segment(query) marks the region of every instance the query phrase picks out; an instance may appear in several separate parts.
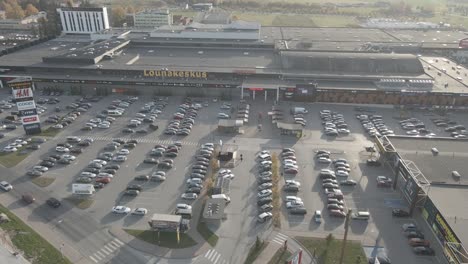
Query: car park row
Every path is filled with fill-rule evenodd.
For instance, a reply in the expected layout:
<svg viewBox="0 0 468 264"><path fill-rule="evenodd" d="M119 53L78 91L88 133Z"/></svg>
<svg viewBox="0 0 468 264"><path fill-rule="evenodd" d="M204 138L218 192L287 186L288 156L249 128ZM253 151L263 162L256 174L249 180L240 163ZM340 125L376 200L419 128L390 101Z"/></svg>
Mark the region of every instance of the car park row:
<svg viewBox="0 0 468 264"><path fill-rule="evenodd" d="M321 110L320 113L320 118L322 119L322 123L324 130L325 135L329 136L348 135L350 134L350 129L349 131L348 126L344 119L344 117L342 114L328 110Z"/></svg>
<svg viewBox="0 0 468 264"><path fill-rule="evenodd" d="M289 179L285 179L285 183L283 189L285 193L284 199L285 205L289 213L293 215L304 215L308 213L301 198L297 196L298 191L299 192L301 184L299 181ZM294 149L290 148L284 148L281 152L281 163L284 177L289 176L293 176L297 175L299 171L299 167L297 163L297 159L296 154ZM289 195L291 192L297 195Z"/></svg>
<svg viewBox="0 0 468 264"><path fill-rule="evenodd" d="M201 104L197 103L192 104L192 100L189 98L184 99L184 103L179 106L176 113L173 114L173 120L169 122L167 127L163 133L167 135L172 135L187 136L189 135L195 122L195 118L198 116L198 110L203 107Z"/></svg>

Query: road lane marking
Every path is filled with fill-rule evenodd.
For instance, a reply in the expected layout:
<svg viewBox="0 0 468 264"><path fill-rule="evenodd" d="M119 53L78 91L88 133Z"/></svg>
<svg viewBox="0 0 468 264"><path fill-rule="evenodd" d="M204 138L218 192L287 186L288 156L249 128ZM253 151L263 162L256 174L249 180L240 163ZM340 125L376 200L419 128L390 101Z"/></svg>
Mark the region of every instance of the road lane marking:
<svg viewBox="0 0 468 264"><path fill-rule="evenodd" d="M108 255L112 252L108 252L105 248L101 248L101 251L105 253L107 255Z"/></svg>
<svg viewBox="0 0 468 264"><path fill-rule="evenodd" d="M98 260L97 260L91 256L88 257L96 263L98 263Z"/></svg>
<svg viewBox="0 0 468 264"><path fill-rule="evenodd" d="M219 254L218 254L216 259L214 260L214 264L216 264L219 259L221 255Z"/></svg>
<svg viewBox="0 0 468 264"><path fill-rule="evenodd" d="M112 249L106 245L103 247L112 253L114 250L115 249Z"/></svg>

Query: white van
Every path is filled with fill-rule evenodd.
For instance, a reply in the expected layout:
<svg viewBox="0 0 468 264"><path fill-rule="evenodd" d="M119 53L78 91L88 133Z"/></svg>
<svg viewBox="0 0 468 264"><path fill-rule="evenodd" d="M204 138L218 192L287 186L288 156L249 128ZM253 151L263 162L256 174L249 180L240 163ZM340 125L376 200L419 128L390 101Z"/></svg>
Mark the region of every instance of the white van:
<svg viewBox="0 0 468 264"><path fill-rule="evenodd" d="M226 203L229 203L231 201L229 196L228 196L224 194L215 194L217 195L212 195L211 198L216 199L224 199Z"/></svg>
<svg viewBox="0 0 468 264"><path fill-rule="evenodd" d="M301 107L293 107L291 110L291 114L295 115L296 114L307 114L308 112L305 108Z"/></svg>
<svg viewBox="0 0 468 264"><path fill-rule="evenodd" d="M366 211L359 211L355 213L352 216L353 219L358 220L365 220L367 221L370 217L370 213Z"/></svg>

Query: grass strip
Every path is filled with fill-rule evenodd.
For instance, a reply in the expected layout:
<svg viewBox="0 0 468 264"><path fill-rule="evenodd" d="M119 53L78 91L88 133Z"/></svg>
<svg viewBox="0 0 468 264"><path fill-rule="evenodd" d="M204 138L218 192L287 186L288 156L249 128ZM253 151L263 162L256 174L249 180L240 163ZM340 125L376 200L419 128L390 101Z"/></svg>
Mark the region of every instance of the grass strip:
<svg viewBox="0 0 468 264"><path fill-rule="evenodd" d="M276 153L273 153L272 156L272 193L273 191L272 196L273 200L272 203L273 207L272 214L272 219L274 227L279 228L281 228L280 212L281 208L280 198L279 181L280 176L279 173L279 162L278 157Z"/></svg>
<svg viewBox="0 0 468 264"><path fill-rule="evenodd" d="M268 263L269 264L282 264L286 263L286 262L291 255L292 255L290 251L284 249L284 247L280 247Z"/></svg>
<svg viewBox="0 0 468 264"><path fill-rule="evenodd" d="M78 208L84 210L84 209L88 209L94 202L94 200L92 199L82 199L76 198L70 197L72 198L66 198L69 202L73 204Z"/></svg>
<svg viewBox="0 0 468 264"><path fill-rule="evenodd" d="M338 263L339 261L342 244L342 240L334 238L331 234L325 238L301 237L295 237L295 239L305 247L311 254L316 256L318 263L325 264L329 264ZM367 259L365 256L361 243L354 241L347 240L346 245L343 264L363 264L367 263Z"/></svg>
<svg viewBox="0 0 468 264"><path fill-rule="evenodd" d="M149 243L163 247L174 249L186 248L194 246L197 244L196 241L191 238L188 234L182 233L179 234L180 240L178 241L176 232L160 232L147 230L124 229L127 233L139 239Z"/></svg>
<svg viewBox="0 0 468 264"><path fill-rule="evenodd" d="M14 167L15 166L25 159L30 153L31 152L25 151L25 147L20 147L16 152L6 153L0 153L0 164L8 168Z"/></svg>
<svg viewBox="0 0 468 264"><path fill-rule="evenodd" d="M0 205L0 212L5 214L10 218L10 222L0 224L0 226L4 231L8 233L15 247L19 250L23 252L23 256L33 264L72 264L66 257L63 257L59 250L58 250L22 221L15 215L6 208Z"/></svg>
<svg viewBox="0 0 468 264"><path fill-rule="evenodd" d="M256 241L249 251L249 252L245 261L244 264L249 264L253 263L265 248L267 247L268 243L259 239L257 235L257 239Z"/></svg>
<svg viewBox="0 0 468 264"><path fill-rule="evenodd" d="M32 180L32 182L40 187L46 187L53 183L55 180L55 178L49 177L37 177Z"/></svg>

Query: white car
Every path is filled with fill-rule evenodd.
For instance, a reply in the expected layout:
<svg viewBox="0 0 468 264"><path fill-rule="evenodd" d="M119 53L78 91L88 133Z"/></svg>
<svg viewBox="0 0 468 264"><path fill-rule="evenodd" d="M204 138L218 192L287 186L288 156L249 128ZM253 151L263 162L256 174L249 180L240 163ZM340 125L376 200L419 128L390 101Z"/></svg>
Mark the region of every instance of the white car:
<svg viewBox="0 0 468 264"><path fill-rule="evenodd" d="M102 123L97 126L97 127L101 129L107 129L111 127L109 126L111 125Z"/></svg>
<svg viewBox="0 0 468 264"><path fill-rule="evenodd" d="M419 131L415 130L409 130L411 131L407 131L406 134L409 135L419 135Z"/></svg>
<svg viewBox="0 0 468 264"><path fill-rule="evenodd" d="M218 113L217 118L220 119L228 119L231 117L227 114L223 113Z"/></svg>
<svg viewBox="0 0 468 264"><path fill-rule="evenodd" d="M218 174L221 176L223 176L221 175L231 174L231 170L227 169L221 169Z"/></svg>
<svg viewBox="0 0 468 264"><path fill-rule="evenodd" d="M80 176L83 177L95 178L97 175L93 173L89 172L81 172Z"/></svg>
<svg viewBox="0 0 468 264"><path fill-rule="evenodd" d="M98 163L104 166L107 165L107 162L103 160L99 159L95 159L91 161L90 164L94 163Z"/></svg>
<svg viewBox="0 0 468 264"><path fill-rule="evenodd" d="M338 177L348 177L349 175L350 174L346 171L342 170L337 170L336 172L335 170L335 175Z"/></svg>
<svg viewBox="0 0 468 264"><path fill-rule="evenodd" d="M69 149L65 147L57 146L56 149L57 152L68 153L70 150Z"/></svg>
<svg viewBox="0 0 468 264"><path fill-rule="evenodd" d="M35 166L31 169L39 171L44 172L48 171L48 168L44 166Z"/></svg>
<svg viewBox="0 0 468 264"><path fill-rule="evenodd" d="M7 192L12 190L13 188L13 186L6 181L1 181L0 184L0 188L5 191L7 191Z"/></svg>
<svg viewBox="0 0 468 264"><path fill-rule="evenodd" d="M268 197L268 196L272 195L272 190L270 189L267 189L260 191L257 196L258 196L258 198Z"/></svg>
<svg viewBox="0 0 468 264"><path fill-rule="evenodd" d="M65 154L60 157L63 159L74 161L76 158L75 156L67 154Z"/></svg>
<svg viewBox="0 0 468 264"><path fill-rule="evenodd" d="M149 211L145 208L136 208L132 213L132 215L146 215L148 212Z"/></svg>
<svg viewBox="0 0 468 264"><path fill-rule="evenodd" d="M295 196L286 196L285 198L285 202L296 201L301 201L303 200L299 197Z"/></svg>
<svg viewBox="0 0 468 264"><path fill-rule="evenodd" d="M7 147L3 148L3 152L9 153L10 152L16 152L17 150L17 148L15 147L9 146L5 146Z"/></svg>
<svg viewBox="0 0 468 264"><path fill-rule="evenodd" d="M290 209L292 208L299 207L303 207L304 205L303 201L291 201L286 203L286 208Z"/></svg>
<svg viewBox="0 0 468 264"><path fill-rule="evenodd" d="M301 183L299 181L293 180L286 180L285 183L287 185L301 186Z"/></svg>
<svg viewBox="0 0 468 264"><path fill-rule="evenodd" d="M339 134L346 134L344 135L350 134L350 130L348 129L346 129L342 128L344 129L339 129L337 130Z"/></svg>
<svg viewBox="0 0 468 264"><path fill-rule="evenodd" d="M265 166L272 165L272 161L264 160L266 161L262 161L261 160L260 165Z"/></svg>
<svg viewBox="0 0 468 264"><path fill-rule="evenodd" d="M329 164L333 161L330 159L325 157L321 157L317 159L318 163L327 164Z"/></svg>
<svg viewBox="0 0 468 264"><path fill-rule="evenodd" d="M198 195L195 193L183 193L181 196L182 199L190 200L194 200L197 199Z"/></svg>
<svg viewBox="0 0 468 264"><path fill-rule="evenodd" d="M137 112L136 117L145 118L146 116L146 115L142 113L138 113Z"/></svg>
<svg viewBox="0 0 468 264"><path fill-rule="evenodd" d="M205 143L201 146L203 147L207 147L214 148L214 143Z"/></svg>
<svg viewBox="0 0 468 264"><path fill-rule="evenodd" d="M93 123L86 123L85 126L96 128L97 126L97 124Z"/></svg>
<svg viewBox="0 0 468 264"><path fill-rule="evenodd" d="M176 209L182 209L191 210L192 208L192 206L187 204L181 203L176 205Z"/></svg>
<svg viewBox="0 0 468 264"><path fill-rule="evenodd" d="M131 209L129 207L123 206L115 206L113 207L112 208L112 213L121 214L127 214L131 212Z"/></svg>
<svg viewBox="0 0 468 264"><path fill-rule="evenodd" d="M64 128L63 125L59 124L55 124L57 125L53 125L52 128L57 129L63 129Z"/></svg>
<svg viewBox="0 0 468 264"><path fill-rule="evenodd" d="M97 177L102 178L113 178L113 175L109 173L104 173L102 172L98 174Z"/></svg>
<svg viewBox="0 0 468 264"><path fill-rule="evenodd" d="M119 156L115 156L112 160L116 162L123 162L127 160L127 157L123 155L117 155Z"/></svg>
<svg viewBox="0 0 468 264"><path fill-rule="evenodd" d="M127 155L131 152L127 149L122 149L115 154L119 155Z"/></svg>

